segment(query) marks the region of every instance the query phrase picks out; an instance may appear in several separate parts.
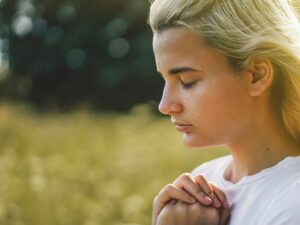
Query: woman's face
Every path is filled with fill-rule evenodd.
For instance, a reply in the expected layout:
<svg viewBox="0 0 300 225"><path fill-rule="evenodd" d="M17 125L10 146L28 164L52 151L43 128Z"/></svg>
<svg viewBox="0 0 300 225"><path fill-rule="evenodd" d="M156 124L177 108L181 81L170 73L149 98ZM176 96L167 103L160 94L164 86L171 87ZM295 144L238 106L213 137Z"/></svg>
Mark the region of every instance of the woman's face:
<svg viewBox="0 0 300 225"><path fill-rule="evenodd" d="M200 147L225 144L229 144L241 138L247 131L247 123L249 123L251 107L250 96L247 91L247 76L234 72L228 62L226 57L218 51L206 46L198 35L186 28L171 28L154 34L153 45L157 69L165 81L163 95L159 107L161 113L171 116L171 120L179 131L183 132L183 140L186 145L190 147Z"/></svg>

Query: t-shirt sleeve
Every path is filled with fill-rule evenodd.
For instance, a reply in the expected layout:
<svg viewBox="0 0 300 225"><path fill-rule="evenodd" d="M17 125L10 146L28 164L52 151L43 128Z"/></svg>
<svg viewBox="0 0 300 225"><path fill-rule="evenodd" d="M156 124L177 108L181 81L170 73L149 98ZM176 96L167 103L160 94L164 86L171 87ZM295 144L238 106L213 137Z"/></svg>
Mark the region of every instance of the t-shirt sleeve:
<svg viewBox="0 0 300 225"><path fill-rule="evenodd" d="M293 187L288 187L288 183L287 186L287 190L284 190L282 195L280 196L274 196L274 199L276 199L272 205L272 206L268 208L264 216L259 224L260 225L299 225L300 223L300 184L293 185Z"/></svg>

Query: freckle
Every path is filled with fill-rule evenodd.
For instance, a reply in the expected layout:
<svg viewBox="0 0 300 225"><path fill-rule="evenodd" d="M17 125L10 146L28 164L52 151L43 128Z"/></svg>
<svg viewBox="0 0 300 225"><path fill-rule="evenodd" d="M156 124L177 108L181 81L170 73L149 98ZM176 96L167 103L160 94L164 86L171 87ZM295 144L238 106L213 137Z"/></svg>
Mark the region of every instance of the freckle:
<svg viewBox="0 0 300 225"><path fill-rule="evenodd" d="M270 151L270 149L268 148L265 150Z"/></svg>

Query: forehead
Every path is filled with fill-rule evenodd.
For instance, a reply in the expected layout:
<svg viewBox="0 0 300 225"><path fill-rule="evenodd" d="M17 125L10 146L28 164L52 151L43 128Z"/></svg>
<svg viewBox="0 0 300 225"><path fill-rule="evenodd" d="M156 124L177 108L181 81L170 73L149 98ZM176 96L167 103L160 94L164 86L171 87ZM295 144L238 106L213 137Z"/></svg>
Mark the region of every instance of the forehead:
<svg viewBox="0 0 300 225"><path fill-rule="evenodd" d="M164 51L177 50L175 51L183 52L187 51L190 52L192 48L191 49L192 46L200 48L203 47L203 44L200 36L188 29L183 27L177 27L173 28L169 28L164 30L160 32L155 32L153 38L153 48L155 52L160 53Z"/></svg>
<svg viewBox="0 0 300 225"><path fill-rule="evenodd" d="M170 28L154 34L153 39L153 47L157 68L160 71L164 69L167 69L173 66L181 66L204 67L209 64L213 61L216 62L216 60L219 62L224 60L224 56L218 51L207 46L202 40L200 35L194 32L187 28L181 27L175 28Z"/></svg>

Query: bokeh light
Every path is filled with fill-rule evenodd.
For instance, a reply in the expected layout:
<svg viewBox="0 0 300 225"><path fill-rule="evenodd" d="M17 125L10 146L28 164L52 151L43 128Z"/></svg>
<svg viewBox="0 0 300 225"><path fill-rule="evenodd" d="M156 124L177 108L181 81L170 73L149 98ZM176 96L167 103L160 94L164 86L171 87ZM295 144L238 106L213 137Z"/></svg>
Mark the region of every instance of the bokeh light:
<svg viewBox="0 0 300 225"><path fill-rule="evenodd" d="M114 19L109 22L106 27L106 35L110 38L116 38L122 36L128 29L128 25L126 21L122 19L118 18L116 19Z"/></svg>
<svg viewBox="0 0 300 225"><path fill-rule="evenodd" d="M153 197L166 183L170 182L181 173L188 171L202 162L227 153L226 149L221 148L198 151L185 151L180 139L180 135L175 131L167 118L159 118L150 113L150 109L148 105L136 107L128 114L97 114L81 109L68 114L46 113L38 115L26 107L1 104L0 111L0 180L4 184L0 186L0 224L24 224L37 225L70 224L74 225L91 224L130 224L143 225L150 224L152 203Z"/></svg>
<svg viewBox="0 0 300 225"><path fill-rule="evenodd" d="M47 30L47 22L46 20L41 18L36 18L38 19L35 19L33 23L32 34L35 36L43 36Z"/></svg>
<svg viewBox="0 0 300 225"><path fill-rule="evenodd" d="M22 15L22 16L17 16L13 22L12 26L14 31L18 36L22 37L28 34L31 30L33 26L31 18L27 16Z"/></svg>
<svg viewBox="0 0 300 225"><path fill-rule="evenodd" d="M74 48L76 49L73 49L68 52L67 53L66 58L66 62L69 67L73 69L75 69L81 67L84 63L86 58L86 54L84 50L82 49Z"/></svg>
<svg viewBox="0 0 300 225"><path fill-rule="evenodd" d="M108 51L110 56L114 58L121 58L123 57L129 52L130 46L129 42L126 39L122 38L117 38L112 40L111 40L108 47Z"/></svg>
<svg viewBox="0 0 300 225"><path fill-rule="evenodd" d="M55 45L57 43L62 39L63 35L63 33L64 33L62 28L58 26L52 26L54 27L50 27L47 31L45 36L45 40L46 44L52 46L50 45Z"/></svg>
<svg viewBox="0 0 300 225"><path fill-rule="evenodd" d="M57 16L58 20L64 23L69 22L74 18L76 12L76 8L75 7L72 3L73 2L63 2L59 9L57 13Z"/></svg>

